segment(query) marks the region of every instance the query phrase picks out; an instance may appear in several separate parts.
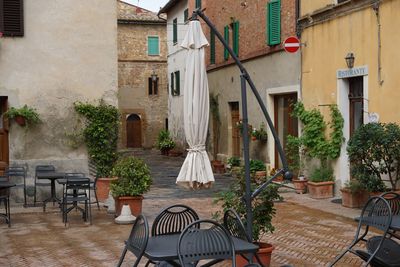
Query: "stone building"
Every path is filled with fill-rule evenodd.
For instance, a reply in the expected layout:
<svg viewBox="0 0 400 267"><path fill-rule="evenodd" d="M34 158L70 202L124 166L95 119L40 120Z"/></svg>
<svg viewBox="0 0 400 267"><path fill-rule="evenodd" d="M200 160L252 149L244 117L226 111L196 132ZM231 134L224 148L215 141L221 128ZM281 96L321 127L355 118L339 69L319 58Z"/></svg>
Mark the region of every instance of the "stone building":
<svg viewBox="0 0 400 267"><path fill-rule="evenodd" d="M300 96L300 53L289 54L283 50L283 42L287 37L296 35L296 22L298 14L297 1L289 0L267 0L245 1L224 0L220 1L198 0L189 2L189 15L196 6L205 9L205 13L228 42L243 63L253 80L261 96L274 123L279 136L284 145L288 134L297 136L298 130L297 120L290 117L291 108L290 103L295 102ZM240 72L215 35L211 33L207 25L202 22L204 34L208 37L210 45L207 52L208 77L210 92L218 97L221 122L219 137L218 158L223 159L233 156L241 156L242 142L237 125L241 117ZM252 141L250 145L250 157L256 159L260 159L271 164L271 167L280 167L280 163L271 133L268 131L268 142ZM263 123L267 130L266 121L253 95L248 88L248 105L249 123L255 128L259 129Z"/></svg>
<svg viewBox="0 0 400 267"><path fill-rule="evenodd" d="M88 168L86 151L83 145L77 149L71 146L70 136L77 132L77 115L73 108L74 101L96 101L102 98L108 103L117 105L117 44L116 1L85 0L55 1L40 0L10 1L1 1L0 16L0 32L4 33L0 41L0 90L1 116L8 107L21 107L26 104L37 109L42 122L34 127L25 129L11 122L2 121L0 132L1 146L0 160L1 170L9 164L21 164L28 168L28 184L32 184L35 165L41 164L54 164L58 170L87 172Z"/></svg>
<svg viewBox="0 0 400 267"><path fill-rule="evenodd" d="M120 148L128 148L143 147L148 148L154 146L159 131L167 127L167 97L168 93L167 86L167 51L166 20L154 13L139 7L118 1L118 98L119 108L122 114Z"/></svg>

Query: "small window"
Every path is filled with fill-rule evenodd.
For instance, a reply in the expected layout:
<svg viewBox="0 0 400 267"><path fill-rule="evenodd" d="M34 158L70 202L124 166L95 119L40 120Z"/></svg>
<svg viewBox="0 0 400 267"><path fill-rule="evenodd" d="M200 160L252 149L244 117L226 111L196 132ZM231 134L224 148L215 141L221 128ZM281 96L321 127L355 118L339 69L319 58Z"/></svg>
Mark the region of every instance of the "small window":
<svg viewBox="0 0 400 267"><path fill-rule="evenodd" d="M225 42L229 44L229 26L225 26L224 29L224 40L227 41ZM229 59L229 54L228 50L224 47L224 59L227 60Z"/></svg>
<svg viewBox="0 0 400 267"><path fill-rule="evenodd" d="M158 95L158 88L159 78L155 76L153 77L149 77L148 80L148 89L149 95Z"/></svg>
<svg viewBox="0 0 400 267"><path fill-rule="evenodd" d="M178 26L177 19L176 17L173 21L173 43L174 45L177 44L178 38L178 34L177 30Z"/></svg>
<svg viewBox="0 0 400 267"><path fill-rule="evenodd" d="M271 46L280 44L281 40L281 5L280 0L271 0L267 5L267 23L268 23L267 27L266 27L268 31L267 34L267 44Z"/></svg>
<svg viewBox="0 0 400 267"><path fill-rule="evenodd" d="M188 22L189 16L189 11L190 10L186 9L184 11L184 21L185 23Z"/></svg>
<svg viewBox="0 0 400 267"><path fill-rule="evenodd" d="M202 6L201 0L195 0L195 7L196 9L199 8L201 9L201 4Z"/></svg>
<svg viewBox="0 0 400 267"><path fill-rule="evenodd" d="M24 30L23 7L23 0L0 0L0 32L2 32L5 37L9 36L10 37L14 37L18 36L22 37L24 34Z"/></svg>
<svg viewBox="0 0 400 267"><path fill-rule="evenodd" d="M179 96L180 94L180 71L176 71L172 73L171 74L171 95L175 96Z"/></svg>
<svg viewBox="0 0 400 267"><path fill-rule="evenodd" d="M149 36L148 39L148 55L151 56L158 56L159 54L159 37L157 36Z"/></svg>
<svg viewBox="0 0 400 267"><path fill-rule="evenodd" d="M210 34L210 64L215 64L215 34L211 29Z"/></svg>

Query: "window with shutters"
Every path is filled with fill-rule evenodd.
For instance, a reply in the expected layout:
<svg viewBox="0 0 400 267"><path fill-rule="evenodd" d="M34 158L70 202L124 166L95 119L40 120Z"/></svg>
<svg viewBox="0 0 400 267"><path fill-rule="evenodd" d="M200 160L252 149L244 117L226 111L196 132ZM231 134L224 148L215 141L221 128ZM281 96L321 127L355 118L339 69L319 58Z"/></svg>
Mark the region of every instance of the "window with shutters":
<svg viewBox="0 0 400 267"><path fill-rule="evenodd" d="M24 35L24 31L23 8L23 0L0 0L0 32L2 32L4 37L15 37Z"/></svg>
<svg viewBox="0 0 400 267"><path fill-rule="evenodd" d="M176 17L173 21L173 43L174 45L177 44L178 38L178 31L177 33L178 27L177 19Z"/></svg>
<svg viewBox="0 0 400 267"><path fill-rule="evenodd" d="M175 91L174 86L174 75L173 71L170 75L170 81L171 91L171 95L174 95L174 89Z"/></svg>
<svg viewBox="0 0 400 267"><path fill-rule="evenodd" d="M199 8L201 9L201 0L195 0L195 5L196 9Z"/></svg>
<svg viewBox="0 0 400 267"><path fill-rule="evenodd" d="M212 31L210 31L210 64L215 64L215 33Z"/></svg>
<svg viewBox="0 0 400 267"><path fill-rule="evenodd" d="M155 76L153 77L149 77L148 80L148 91L149 95L158 95L158 88L159 78Z"/></svg>
<svg viewBox="0 0 400 267"><path fill-rule="evenodd" d="M232 28L232 44L233 50L236 56L239 56L239 21L235 21L231 24Z"/></svg>
<svg viewBox="0 0 400 267"><path fill-rule="evenodd" d="M159 37L157 36L148 36L148 55L151 56L158 56L160 54L159 51Z"/></svg>
<svg viewBox="0 0 400 267"><path fill-rule="evenodd" d="M184 23L187 23L189 18L189 10L186 8L184 11Z"/></svg>
<svg viewBox="0 0 400 267"><path fill-rule="evenodd" d="M267 28L267 44L271 46L280 44L281 40L281 4L280 0L271 0L267 5L267 22L268 24L266 28Z"/></svg>
<svg viewBox="0 0 400 267"><path fill-rule="evenodd" d="M224 29L224 40L227 41L225 42L229 44L229 26L225 26ZM227 60L229 59L229 54L228 50L224 47L224 59Z"/></svg>
<svg viewBox="0 0 400 267"><path fill-rule="evenodd" d="M170 74L171 84L171 95L175 96L179 96L180 94L180 71L175 71Z"/></svg>

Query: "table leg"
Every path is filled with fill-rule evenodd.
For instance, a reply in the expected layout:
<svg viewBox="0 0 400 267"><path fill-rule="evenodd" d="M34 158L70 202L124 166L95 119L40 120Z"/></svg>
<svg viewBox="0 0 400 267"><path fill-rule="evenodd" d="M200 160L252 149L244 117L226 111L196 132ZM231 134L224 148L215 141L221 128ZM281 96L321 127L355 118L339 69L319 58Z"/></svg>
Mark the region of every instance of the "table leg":
<svg viewBox="0 0 400 267"><path fill-rule="evenodd" d="M52 201L53 203L53 207L55 202L61 203L60 202L60 198L59 200L56 196L55 183L55 179L50 179L51 183L51 196L49 198L44 200L43 203L43 210L45 213L46 207L46 203Z"/></svg>

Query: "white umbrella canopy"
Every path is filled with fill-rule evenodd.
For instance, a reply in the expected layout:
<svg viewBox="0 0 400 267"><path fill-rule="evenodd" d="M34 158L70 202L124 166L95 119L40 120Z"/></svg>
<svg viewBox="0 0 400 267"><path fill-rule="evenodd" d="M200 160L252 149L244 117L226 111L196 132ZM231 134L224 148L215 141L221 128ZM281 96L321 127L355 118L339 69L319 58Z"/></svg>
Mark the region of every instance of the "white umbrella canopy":
<svg viewBox="0 0 400 267"><path fill-rule="evenodd" d="M187 49L186 64L186 69L184 85L184 127L186 139L189 145L188 153L179 173L176 183L183 186L193 188L209 187L215 181L210 162L205 148L205 144L207 136L209 116L209 93L207 76L205 62L205 55L204 47L209 44L203 32L199 21L190 21L187 33L181 45L183 48Z"/></svg>

